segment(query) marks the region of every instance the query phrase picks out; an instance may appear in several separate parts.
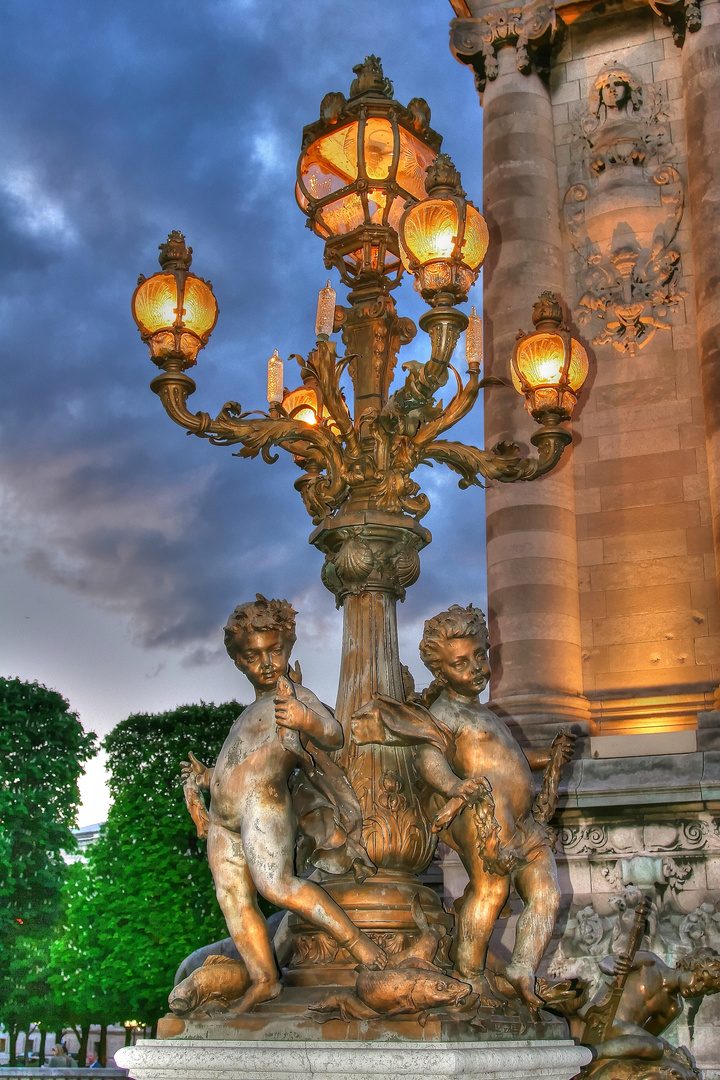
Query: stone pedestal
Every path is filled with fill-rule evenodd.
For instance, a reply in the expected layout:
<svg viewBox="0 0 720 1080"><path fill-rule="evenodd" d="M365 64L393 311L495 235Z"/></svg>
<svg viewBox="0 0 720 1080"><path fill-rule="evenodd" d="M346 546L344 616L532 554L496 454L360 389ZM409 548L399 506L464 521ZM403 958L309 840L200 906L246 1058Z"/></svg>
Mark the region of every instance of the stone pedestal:
<svg viewBox="0 0 720 1080"><path fill-rule="evenodd" d="M365 1080L372 1077L384 1080L424 1080L462 1075L471 1080L526 1080L530 1076L541 1076L545 1080L569 1080L592 1058L589 1050L568 1040L546 1042L530 1040L497 1043L361 1042L328 1043L306 1042L176 1041L146 1040L133 1047L122 1048L116 1055L116 1062L135 1080L298 1080L320 1077Z"/></svg>

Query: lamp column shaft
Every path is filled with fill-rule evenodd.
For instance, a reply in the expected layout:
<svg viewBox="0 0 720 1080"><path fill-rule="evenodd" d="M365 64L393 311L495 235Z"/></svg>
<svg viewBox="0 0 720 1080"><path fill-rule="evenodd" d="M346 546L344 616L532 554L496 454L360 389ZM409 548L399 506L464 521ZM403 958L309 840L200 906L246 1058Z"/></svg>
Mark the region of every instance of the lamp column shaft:
<svg viewBox="0 0 720 1080"><path fill-rule="evenodd" d="M358 744L352 740L352 716L379 693L401 702L404 698L397 634L396 603L419 575L419 549L429 541L429 533L410 518L348 506L340 519L335 519L332 529L319 528L310 540L326 554L322 580L336 595L343 608L343 635L342 662L336 709L346 739L338 757L362 805L364 824L364 839L369 855L381 870L410 875L423 871L431 859L436 841L421 810L413 779L411 747Z"/></svg>
<svg viewBox="0 0 720 1080"><path fill-rule="evenodd" d="M695 33L687 33L682 52L683 87L686 119L687 163L697 317L697 337L702 379L716 571L720 575L720 247L720 129L716 104L720 97L720 3L716 0L705 0L702 6L702 27ZM716 691L716 699L720 708L720 691Z"/></svg>
<svg viewBox="0 0 720 1080"><path fill-rule="evenodd" d="M356 419L369 409L380 410L387 400L389 387L392 380L399 348L413 337L415 330L411 320L397 316L393 297L378 283L373 282L363 288L358 288L348 296L352 307L336 307L336 325L339 325L347 354L352 356L349 367L354 389L354 414Z"/></svg>
<svg viewBox="0 0 720 1080"><path fill-rule="evenodd" d="M531 745L543 744L559 720L580 722L582 731L587 732L588 707L583 695L573 465L570 448L553 472L530 484L488 484L487 496L488 615L491 644L491 707L521 729ZM565 294L552 111L547 89L537 75L518 73L514 48L502 48L498 54L499 76L487 84L483 103L485 216L490 232L489 256L485 264L486 373L507 379L517 328L527 323L528 303L546 289ZM531 423L519 397L510 389L486 395L485 412L486 445L515 440Z"/></svg>

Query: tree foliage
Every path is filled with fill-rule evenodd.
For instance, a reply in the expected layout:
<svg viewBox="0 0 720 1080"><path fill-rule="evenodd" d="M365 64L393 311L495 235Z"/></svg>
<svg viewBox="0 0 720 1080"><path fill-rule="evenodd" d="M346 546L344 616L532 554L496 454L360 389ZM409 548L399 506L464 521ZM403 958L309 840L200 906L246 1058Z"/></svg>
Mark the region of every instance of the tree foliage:
<svg viewBox="0 0 720 1080"><path fill-rule="evenodd" d="M57 920L66 867L62 854L76 848L72 833L80 800L78 782L83 763L95 753L96 736L86 732L63 696L36 683L0 678L0 871L0 1020L11 1028L24 1027L40 1019L36 1012L48 1006L46 962L51 932Z"/></svg>
<svg viewBox="0 0 720 1080"><path fill-rule="evenodd" d="M62 933L55 947L56 991L74 999L74 1022L139 1020L151 1023L167 1011L167 998L177 966L189 952L228 934L215 895L204 849L185 806L180 781L180 764L192 749L203 761L214 762L231 725L242 707L235 702L218 706L204 703L154 715L136 714L119 724L105 739L113 803L99 839L90 847L87 865L73 869L67 884Z"/></svg>

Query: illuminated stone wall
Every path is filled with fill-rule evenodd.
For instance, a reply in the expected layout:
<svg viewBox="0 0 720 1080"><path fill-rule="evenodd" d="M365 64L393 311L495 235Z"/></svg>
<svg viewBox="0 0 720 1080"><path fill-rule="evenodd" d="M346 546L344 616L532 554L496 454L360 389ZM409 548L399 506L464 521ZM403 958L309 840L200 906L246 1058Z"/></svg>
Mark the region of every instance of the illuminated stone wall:
<svg viewBox="0 0 720 1080"><path fill-rule="evenodd" d="M644 943L672 963L698 945L720 949L720 765L718 552L720 543L720 0L646 3L617 0L502 5L481 0L452 0L451 49L473 72L483 107L477 122L484 142L483 209L491 235L484 273L485 373L506 377L517 328L529 329L532 303L548 287L559 293L570 325L592 357L589 379L573 421L574 447L561 467L534 484L490 485L487 497L488 597L492 665L491 704L525 744L546 745L561 720L581 734L580 755L571 765L556 819L562 912L546 962L548 974L598 978L598 959L621 948L640 893L653 899L650 937ZM690 1046L707 1076L720 1076L720 998L688 1009L670 1039ZM486 444L523 432L527 443L534 426L511 389L486 393ZM462 893L466 878L456 855L446 850L442 859L448 900ZM494 946L501 953L511 942L520 901L513 899L514 917L497 930Z"/></svg>
<svg viewBox="0 0 720 1080"><path fill-rule="evenodd" d="M717 688L720 675L720 613L712 522L715 503L713 455L720 453L713 427L720 384L719 239L706 231L720 221L717 106L701 110L720 93L720 4L656 4L665 19L645 3L533 3L524 7L455 0L450 44L456 56L473 68L483 104L484 208L492 240L484 271L487 373L505 376L517 326L528 327L532 304L542 289L554 288L562 297L569 323L591 353L591 372L573 421L574 449L562 467L533 485L498 486L487 493L489 608L493 661L492 705L532 743L543 742L557 717L575 721L576 729L592 736L583 753L607 755L700 750L715 745ZM486 394L487 442L533 427L511 389ZM703 261L702 289L696 288L698 258Z"/></svg>

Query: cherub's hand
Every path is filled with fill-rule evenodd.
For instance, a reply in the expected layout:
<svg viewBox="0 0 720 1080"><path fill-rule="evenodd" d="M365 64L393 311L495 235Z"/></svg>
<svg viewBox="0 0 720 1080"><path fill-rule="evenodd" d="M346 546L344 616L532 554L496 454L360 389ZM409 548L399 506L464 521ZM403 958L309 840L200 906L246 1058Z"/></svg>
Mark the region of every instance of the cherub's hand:
<svg viewBox="0 0 720 1080"><path fill-rule="evenodd" d="M451 792L451 796L461 798L468 802L472 801L474 796L487 790L486 784L483 778L470 778L472 779L460 780L454 786Z"/></svg>
<svg viewBox="0 0 720 1080"><path fill-rule="evenodd" d="M309 710L296 696L294 688L287 678L281 676L278 681L275 700L275 722L282 727L303 730L307 727L307 714Z"/></svg>
<svg viewBox="0 0 720 1080"><path fill-rule="evenodd" d="M614 958L613 971L616 976L627 976L632 971L635 966L626 956L621 955Z"/></svg>
<svg viewBox="0 0 720 1080"><path fill-rule="evenodd" d="M569 762L573 756L577 735L568 728L562 728L553 742L554 747L560 746L561 751L563 765Z"/></svg>
<svg viewBox="0 0 720 1080"><path fill-rule="evenodd" d="M181 764L181 777L183 785L193 776L196 786L201 789L208 789L210 785L210 781L212 770L199 761L192 752L189 752L189 761L183 761Z"/></svg>

